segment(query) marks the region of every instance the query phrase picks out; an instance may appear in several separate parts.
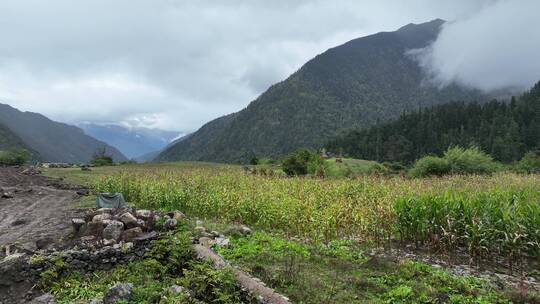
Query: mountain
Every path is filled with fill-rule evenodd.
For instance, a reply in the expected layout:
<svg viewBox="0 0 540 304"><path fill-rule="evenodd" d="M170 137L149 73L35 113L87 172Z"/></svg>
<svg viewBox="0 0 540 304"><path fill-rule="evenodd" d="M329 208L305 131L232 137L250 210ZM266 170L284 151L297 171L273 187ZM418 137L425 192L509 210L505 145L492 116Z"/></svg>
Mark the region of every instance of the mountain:
<svg viewBox="0 0 540 304"><path fill-rule="evenodd" d="M528 92L517 99L513 97L510 103L495 100L482 104L460 102L456 101L415 112L402 115L399 119L366 129L349 131L329 141L326 148L330 151L343 153L348 156L363 159L409 163L428 154L442 155L449 147L456 145L464 147L476 145L499 161L510 162L520 159L526 152L540 150L540 81Z"/></svg>
<svg viewBox="0 0 540 304"><path fill-rule="evenodd" d="M171 141L168 145L158 150L152 151L137 157L134 159L138 162L150 162L156 159L162 151L163 151L183 140L184 140L190 136L191 134L188 133Z"/></svg>
<svg viewBox="0 0 540 304"><path fill-rule="evenodd" d="M91 160L95 152L105 147L105 153L112 155L115 161L123 161L127 160L125 156L115 148L110 146L105 143L85 134L82 129L66 124L53 121L42 115L37 113L27 112L22 112L6 104L0 104L0 123L11 131L29 150L37 152L41 160L47 162L60 162L79 163Z"/></svg>
<svg viewBox="0 0 540 304"><path fill-rule="evenodd" d="M149 153L159 154L159 151L169 144L175 139L183 135L182 133L174 131L168 131L159 129L141 128L129 128L113 124L82 123L78 126L83 129L86 134L106 142L120 150L126 156L132 160Z"/></svg>
<svg viewBox="0 0 540 304"><path fill-rule="evenodd" d="M426 76L415 60L407 54L409 50L425 47L436 38L444 21L439 19L421 24L409 24L394 32L384 32L353 40L318 55L283 82L274 85L240 112L224 116L208 123L187 139L165 150L158 156L158 160L200 160L230 162L244 161L252 156L265 157L279 157L299 147L320 147L329 139L345 129L369 127L380 121L386 121L399 117L403 112L455 100L471 100L483 98L480 92L455 85L439 88L425 81Z"/></svg>
<svg viewBox="0 0 540 304"><path fill-rule="evenodd" d="M24 143L16 134L12 132L9 128L2 124L0 124L0 150L3 150L15 148L20 148L27 149L26 145Z"/></svg>

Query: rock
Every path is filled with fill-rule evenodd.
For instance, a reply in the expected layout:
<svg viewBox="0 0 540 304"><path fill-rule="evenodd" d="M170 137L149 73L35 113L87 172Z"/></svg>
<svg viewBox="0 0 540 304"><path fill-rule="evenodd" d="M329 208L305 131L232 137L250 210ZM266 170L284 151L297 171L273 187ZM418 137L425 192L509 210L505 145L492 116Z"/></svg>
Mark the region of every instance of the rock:
<svg viewBox="0 0 540 304"><path fill-rule="evenodd" d="M247 235L252 233L252 231L248 226L244 225L240 225L239 230L243 235Z"/></svg>
<svg viewBox="0 0 540 304"><path fill-rule="evenodd" d="M12 224L9 225L13 226L17 226L26 224L28 221L29 220L22 218L20 218L16 220L10 223Z"/></svg>
<svg viewBox="0 0 540 304"><path fill-rule="evenodd" d="M54 241L52 238L48 238L48 237L46 238L42 238L37 240L36 243L36 248L39 250L43 249L47 249L50 245L54 243Z"/></svg>
<svg viewBox="0 0 540 304"><path fill-rule="evenodd" d="M148 210L141 209L136 211L136 217L145 221L147 221L153 217L152 211Z"/></svg>
<svg viewBox="0 0 540 304"><path fill-rule="evenodd" d="M168 230L172 230L176 228L178 223L176 219L172 218L168 218L165 222L164 224L164 228Z"/></svg>
<svg viewBox="0 0 540 304"><path fill-rule="evenodd" d="M211 231L210 234L214 237L219 237L220 235L220 233L216 231Z"/></svg>
<svg viewBox="0 0 540 304"><path fill-rule="evenodd" d="M91 171L90 167L86 166L82 166L81 169L83 171Z"/></svg>
<svg viewBox="0 0 540 304"><path fill-rule="evenodd" d="M102 222L95 222L91 221L86 224L86 228L85 235L90 236L97 236L102 235L104 228L104 223Z"/></svg>
<svg viewBox="0 0 540 304"><path fill-rule="evenodd" d="M111 208L100 208L95 211L97 215L98 214L109 213L109 214L112 213L113 209Z"/></svg>
<svg viewBox="0 0 540 304"><path fill-rule="evenodd" d="M72 224L73 230L75 235L80 235L84 234L87 225L86 224L85 220L80 218L75 218L73 219L72 220Z"/></svg>
<svg viewBox="0 0 540 304"><path fill-rule="evenodd" d="M177 221L181 221L187 219L187 216L183 213L181 211L175 210L177 211L172 212L172 218L176 219Z"/></svg>
<svg viewBox="0 0 540 304"><path fill-rule="evenodd" d="M48 293L46 293L41 296L34 299L29 303L36 304L53 304L57 303L55 298L52 294Z"/></svg>
<svg viewBox="0 0 540 304"><path fill-rule="evenodd" d="M112 239L105 239L103 240L103 244L104 246L108 246L115 245L116 244L116 240Z"/></svg>
<svg viewBox="0 0 540 304"><path fill-rule="evenodd" d="M2 198L8 199L13 198L13 195L7 192L2 192L1 197Z"/></svg>
<svg viewBox="0 0 540 304"><path fill-rule="evenodd" d="M182 286L176 285L172 285L169 289L170 293L175 294L185 293L186 291L186 289Z"/></svg>
<svg viewBox="0 0 540 304"><path fill-rule="evenodd" d="M142 236L143 234L143 232L141 228L140 227L136 227L134 228L128 229L123 232L123 236L122 238L126 241L131 241Z"/></svg>
<svg viewBox="0 0 540 304"><path fill-rule="evenodd" d="M103 303L106 304L110 304L117 303L121 301L128 301L130 300L132 296L133 284L129 283L126 284L122 283L118 283L110 288L103 299Z"/></svg>
<svg viewBox="0 0 540 304"><path fill-rule="evenodd" d="M126 212L121 215L120 216L120 221L124 223L127 229L128 228L133 228L138 226L137 218L130 213L128 212Z"/></svg>
<svg viewBox="0 0 540 304"><path fill-rule="evenodd" d="M103 222L105 220L110 220L112 218L111 214L107 213L101 213L96 215L92 218L92 222Z"/></svg>
<svg viewBox="0 0 540 304"><path fill-rule="evenodd" d="M199 235L206 232L206 231L205 227L200 226L196 226L194 229L195 233Z"/></svg>
<svg viewBox="0 0 540 304"><path fill-rule="evenodd" d="M80 189L76 191L77 194L81 196L84 196L89 195L89 190L87 189Z"/></svg>
<svg viewBox="0 0 540 304"><path fill-rule="evenodd" d="M120 239L124 230L124 225L121 221L112 220L104 229L102 235L104 239L111 239L117 241Z"/></svg>
<svg viewBox="0 0 540 304"><path fill-rule="evenodd" d="M225 247L229 246L230 240L228 238L220 237L216 237L218 238L214 238L216 239L214 240L217 245Z"/></svg>
<svg viewBox="0 0 540 304"><path fill-rule="evenodd" d="M87 303L89 304L103 304L103 300L99 299L93 299L89 302Z"/></svg>
<svg viewBox="0 0 540 304"><path fill-rule="evenodd" d="M143 228L147 229L148 227L145 221L141 219L137 219L137 226Z"/></svg>
<svg viewBox="0 0 540 304"><path fill-rule="evenodd" d="M203 221L200 220L196 220L196 226L203 226L204 222L203 224Z"/></svg>
<svg viewBox="0 0 540 304"><path fill-rule="evenodd" d="M212 239L208 237L201 237L199 240L199 244L205 247L210 248L215 244L215 241Z"/></svg>

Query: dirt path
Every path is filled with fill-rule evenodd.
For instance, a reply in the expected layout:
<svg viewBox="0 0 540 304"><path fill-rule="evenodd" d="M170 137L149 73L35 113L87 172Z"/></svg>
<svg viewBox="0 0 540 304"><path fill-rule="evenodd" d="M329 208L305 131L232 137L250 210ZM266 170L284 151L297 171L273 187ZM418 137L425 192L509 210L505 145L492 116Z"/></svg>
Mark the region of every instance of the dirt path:
<svg viewBox="0 0 540 304"><path fill-rule="evenodd" d="M70 221L79 211L70 207L78 197L75 191L59 189L58 181L37 175L22 175L23 168L0 168L0 188L11 197L0 199L0 249L8 245L14 244L18 247L33 251L38 248L59 244L70 232Z"/></svg>

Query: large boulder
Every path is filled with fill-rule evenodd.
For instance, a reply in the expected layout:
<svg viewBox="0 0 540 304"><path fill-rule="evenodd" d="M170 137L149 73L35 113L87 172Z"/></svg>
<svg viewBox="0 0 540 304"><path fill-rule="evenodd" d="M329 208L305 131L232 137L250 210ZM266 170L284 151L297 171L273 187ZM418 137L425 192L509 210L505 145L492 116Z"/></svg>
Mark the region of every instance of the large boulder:
<svg viewBox="0 0 540 304"><path fill-rule="evenodd" d="M117 303L121 301L129 301L132 297L133 284L129 283L125 284L126 283L118 283L110 288L103 299L103 303L106 304L110 304Z"/></svg>
<svg viewBox="0 0 540 304"><path fill-rule="evenodd" d="M147 221L154 217L152 211L148 210L141 209L136 211L136 217L141 219L145 221Z"/></svg>
<svg viewBox="0 0 540 304"><path fill-rule="evenodd" d="M110 220L112 218L111 214L107 213L101 213L96 215L92 218L92 222L103 222L105 220Z"/></svg>
<svg viewBox="0 0 540 304"><path fill-rule="evenodd" d="M126 212L119 216L120 221L124 223L127 229L128 228L133 228L138 226L137 218L130 213L128 212Z"/></svg>
<svg viewBox="0 0 540 304"><path fill-rule="evenodd" d="M121 237L123 232L124 232L124 224L121 222L116 220L112 220L104 229L102 234L103 238L103 239L119 241Z"/></svg>

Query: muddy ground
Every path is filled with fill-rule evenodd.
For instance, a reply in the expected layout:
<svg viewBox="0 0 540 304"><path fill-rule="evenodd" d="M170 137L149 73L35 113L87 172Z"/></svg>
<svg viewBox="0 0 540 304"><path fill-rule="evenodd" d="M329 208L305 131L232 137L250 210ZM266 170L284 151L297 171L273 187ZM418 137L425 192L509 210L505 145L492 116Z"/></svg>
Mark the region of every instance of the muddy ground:
<svg viewBox="0 0 540 304"><path fill-rule="evenodd" d="M0 256L6 253L6 247L11 247L7 250L24 250L32 251L42 248L58 246L65 240L71 231L70 221L80 210L73 208L74 202L80 197L77 193L80 189L66 186L57 180L38 175L31 175L21 174L26 168L0 167L0 215L0 247L3 251Z"/></svg>

